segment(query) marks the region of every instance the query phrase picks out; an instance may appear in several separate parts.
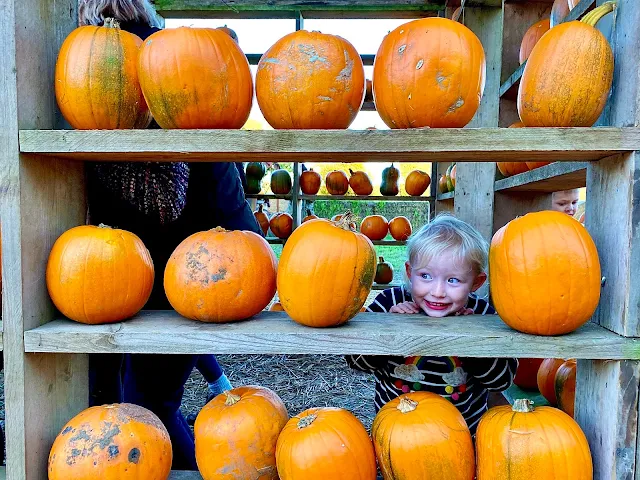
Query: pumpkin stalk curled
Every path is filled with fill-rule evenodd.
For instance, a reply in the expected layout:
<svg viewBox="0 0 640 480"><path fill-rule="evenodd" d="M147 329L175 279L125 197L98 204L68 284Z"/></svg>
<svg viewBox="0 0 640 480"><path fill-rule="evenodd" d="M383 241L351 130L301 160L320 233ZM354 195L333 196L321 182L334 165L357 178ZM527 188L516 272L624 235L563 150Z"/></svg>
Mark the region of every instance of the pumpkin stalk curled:
<svg viewBox="0 0 640 480"><path fill-rule="evenodd" d="M232 406L234 405L241 400L241 397L228 391L225 391L224 393L226 397L225 404L227 406Z"/></svg>
<svg viewBox="0 0 640 480"><path fill-rule="evenodd" d="M617 5L617 1L608 1L593 10L587 14L580 20L581 22L591 26L595 26L599 20L609 13L615 9Z"/></svg>
<svg viewBox="0 0 640 480"><path fill-rule="evenodd" d="M356 216L349 209L345 214L341 216L337 222L333 222L335 226L343 229L349 231L355 231L353 225L356 220Z"/></svg>

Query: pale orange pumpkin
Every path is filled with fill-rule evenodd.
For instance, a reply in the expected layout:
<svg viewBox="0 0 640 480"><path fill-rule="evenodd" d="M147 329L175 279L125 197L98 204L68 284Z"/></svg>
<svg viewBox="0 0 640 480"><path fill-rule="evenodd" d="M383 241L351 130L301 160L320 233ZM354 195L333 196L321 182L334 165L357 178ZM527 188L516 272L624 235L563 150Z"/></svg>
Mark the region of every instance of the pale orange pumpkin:
<svg viewBox="0 0 640 480"><path fill-rule="evenodd" d="M537 380L538 371L544 359L537 358L518 358L518 365L513 383L523 389L528 390L537 390Z"/></svg>
<svg viewBox="0 0 640 480"><path fill-rule="evenodd" d="M285 405L277 394L268 388L257 386L242 386L220 394L210 401L199 413L194 426L195 452L198 469L204 480L245 479L278 480L275 457L276 443L280 433L289 419Z"/></svg>
<svg viewBox="0 0 640 480"><path fill-rule="evenodd" d="M78 322L89 324L97 324L117 322L135 315L146 303L151 293L154 280L154 266L149 252L139 237L130 232L103 226L94 226L84 225L67 230L55 242L49 255L46 271L46 281L49 294L54 304L63 315Z"/></svg>
<svg viewBox="0 0 640 480"><path fill-rule="evenodd" d="M53 442L48 461L48 480L67 480L71 479L86 480L102 479L107 480L166 480L170 474L172 462L172 448L169 434L160 420L153 412L137 405L124 403L91 407L79 413L66 424Z"/></svg>
<svg viewBox="0 0 640 480"><path fill-rule="evenodd" d="M561 23L568 14L573 7L570 7L568 0L554 0L552 7L550 18L550 26L551 28Z"/></svg>
<svg viewBox="0 0 640 480"><path fill-rule="evenodd" d="M143 42L139 37L120 29L117 21L107 18L102 26L81 26L72 31L63 42L57 59L55 71L55 93L57 102L62 114L72 127L78 129L121 129L146 128L152 119L139 84L137 68L140 46Z"/></svg>
<svg viewBox="0 0 640 480"><path fill-rule="evenodd" d="M240 129L249 117L253 98L253 82L247 58L234 40L223 29L181 27L161 30L148 37L141 48L138 69L141 88L154 118L163 129Z"/></svg>
<svg viewBox="0 0 640 480"><path fill-rule="evenodd" d="M553 407L534 407L530 400L516 399L513 406L501 406L490 409L481 419L476 435L477 467L477 480L509 479L514 480L550 479L592 480L593 476L592 459L587 439L577 423L565 413Z"/></svg>
<svg viewBox="0 0 640 480"><path fill-rule="evenodd" d="M550 20L547 18L537 22L530 27L525 34L521 43L519 54L519 60L520 64L524 63L528 58L534 46L539 40L550 28Z"/></svg>
<svg viewBox="0 0 640 480"><path fill-rule="evenodd" d="M543 360L537 372L537 383L538 389L545 399L553 406L557 405L557 400L555 392L555 376L558 369L565 361L564 359L548 358Z"/></svg>
<svg viewBox="0 0 640 480"><path fill-rule="evenodd" d="M364 100L365 86L364 68L360 55L348 41L338 36L300 30L282 37L263 55L258 64L256 76L256 96L260 109L268 123L276 129L345 129L351 124L360 110Z"/></svg>
<svg viewBox="0 0 640 480"><path fill-rule="evenodd" d="M278 213L271 218L270 222L270 226L271 230L276 237L282 239L287 239L291 235L293 228L293 219L291 215L287 213Z"/></svg>
<svg viewBox="0 0 640 480"><path fill-rule="evenodd" d="M471 30L462 24L445 18L429 17L403 24L385 36L375 58L373 80L373 87L376 109L385 123L391 128L419 128L428 126L434 128L463 127L470 122L478 108L485 84L485 55L481 42Z"/></svg>
<svg viewBox="0 0 640 480"><path fill-rule="evenodd" d="M573 418L574 416L575 396L576 382L577 364L576 360L566 360L558 369L555 376L554 383L555 393L557 400L558 407Z"/></svg>
<svg viewBox="0 0 640 480"><path fill-rule="evenodd" d="M326 480L331 479L376 480L376 464L374 450L370 438L361 422L349 411L339 408L326 407L308 409L288 421L278 439L276 450L277 469L281 480Z"/></svg>
<svg viewBox="0 0 640 480"><path fill-rule="evenodd" d="M263 210L263 204L259 204L257 210L253 212L256 219L262 231L264 236L266 236L268 231L270 222L267 214Z"/></svg>
<svg viewBox="0 0 640 480"><path fill-rule="evenodd" d="M332 195L343 195L347 193L349 186L349 180L344 172L335 170L327 173L325 180L325 185L328 192Z"/></svg>
<svg viewBox="0 0 640 480"><path fill-rule="evenodd" d="M388 224L389 232L394 239L398 241L406 241L410 236L412 232L412 228L411 223L408 218L403 216L399 216L392 219Z"/></svg>
<svg viewBox="0 0 640 480"><path fill-rule="evenodd" d="M528 163L524 162L497 162L496 164L498 169L503 176L507 177L529 171ZM521 122L516 122L511 125L507 128L523 128L524 124Z"/></svg>
<svg viewBox="0 0 640 480"><path fill-rule="evenodd" d="M274 252L264 238L254 232L246 231L228 231L220 227L210 230L193 234L178 245L167 262L164 274L164 286L167 297L173 308L184 317L205 322L214 323L236 321L250 318L264 309L274 296L276 289L276 260Z"/></svg>
<svg viewBox="0 0 640 480"><path fill-rule="evenodd" d="M301 190L303 194L310 195L316 195L320 189L321 183L321 177L319 173L310 169L301 173L299 181Z"/></svg>
<svg viewBox="0 0 640 480"><path fill-rule="evenodd" d="M382 240L387 234L389 230L389 224L385 217L381 215L368 215L362 221L360 227L360 232L372 240Z"/></svg>
<svg viewBox="0 0 640 480"><path fill-rule="evenodd" d="M475 475L474 447L469 429L462 415L453 404L439 395L429 392L412 392L397 397L385 404L376 415L371 428L371 433L380 469L385 480L423 479L473 480Z"/></svg>
<svg viewBox="0 0 640 480"><path fill-rule="evenodd" d="M361 196L365 196L370 195L373 191L373 187L369 177L366 172L362 171L358 171L354 172L353 170L349 169L350 174L349 183L352 189L355 194Z"/></svg>
<svg viewBox="0 0 640 480"><path fill-rule="evenodd" d="M297 228L289 238L282 251L279 263L277 280L279 299L288 315L295 321L304 325L316 327L336 326L344 323L356 315L365 302L373 283L376 267L376 253L371 241L365 236L354 231L350 225L352 216L349 212L343 216L339 222L332 222L322 219L308 221ZM319 293L323 300L318 303Z"/></svg>
<svg viewBox="0 0 640 480"><path fill-rule="evenodd" d="M421 170L414 170L410 172L405 181L405 190L409 196L420 196L424 193L431 183L431 179L428 173Z"/></svg>
<svg viewBox="0 0 640 480"><path fill-rule="evenodd" d="M600 296L601 271L596 247L588 232L578 221L566 214L555 211L544 211L527 214L513 220L496 232L492 239L489 258L490 286L494 305L501 319L511 327L522 332L540 335L559 335L573 331L588 321L596 309Z"/></svg>

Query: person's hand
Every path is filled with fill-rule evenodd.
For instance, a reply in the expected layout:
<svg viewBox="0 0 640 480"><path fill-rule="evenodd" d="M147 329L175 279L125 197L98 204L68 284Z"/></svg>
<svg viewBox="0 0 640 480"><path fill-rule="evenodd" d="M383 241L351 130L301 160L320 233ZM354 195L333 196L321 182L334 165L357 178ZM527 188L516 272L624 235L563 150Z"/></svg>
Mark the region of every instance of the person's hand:
<svg viewBox="0 0 640 480"><path fill-rule="evenodd" d="M410 301L408 302L403 302L395 305L390 308L389 313L411 314L415 314L420 312L419 308L414 302Z"/></svg>
<svg viewBox="0 0 640 480"><path fill-rule="evenodd" d="M455 316L462 316L471 315L474 313L472 308L464 308L455 313Z"/></svg>

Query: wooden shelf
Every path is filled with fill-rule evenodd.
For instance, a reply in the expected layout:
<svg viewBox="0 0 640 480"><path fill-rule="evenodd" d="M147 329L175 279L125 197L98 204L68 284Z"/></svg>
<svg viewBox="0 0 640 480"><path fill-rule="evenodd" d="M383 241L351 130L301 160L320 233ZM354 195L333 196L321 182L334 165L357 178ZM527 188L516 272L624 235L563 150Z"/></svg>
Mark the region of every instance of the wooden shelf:
<svg viewBox="0 0 640 480"><path fill-rule="evenodd" d="M168 480L202 480L202 477L199 472L195 471L175 470L170 473Z"/></svg>
<svg viewBox="0 0 640 480"><path fill-rule="evenodd" d="M388 284L375 284L372 286L372 290L384 290L395 287L399 287L401 285L396 283L395 283L392 283Z"/></svg>
<svg viewBox="0 0 640 480"><path fill-rule="evenodd" d="M274 199L291 200L292 196L290 192L289 194L283 194L285 195L279 194L245 194L245 197L251 199L263 199L267 200Z"/></svg>
<svg viewBox="0 0 640 480"><path fill-rule="evenodd" d="M306 161L325 162L354 162L371 161L387 163L391 161L417 162L450 161L492 162L499 161L578 161L597 160L620 153L640 150L640 128L487 128L481 129L462 129L352 130L116 130L106 131L56 130L20 130L20 152L85 161L229 161L231 157L235 161L292 161L304 156Z"/></svg>
<svg viewBox="0 0 640 480"><path fill-rule="evenodd" d="M539 168L503 179L495 182L495 191L508 192L552 192L577 188L581 188L586 186L586 176L587 164L584 162L557 162Z"/></svg>
<svg viewBox="0 0 640 480"><path fill-rule="evenodd" d="M283 244L287 241L284 239L282 239L274 237L266 237L265 240L270 244Z"/></svg>
<svg viewBox="0 0 640 480"><path fill-rule="evenodd" d="M345 200L368 201L393 201L397 202L401 201L412 202L425 202L434 200L434 197L430 196L392 196L371 195L369 196L345 195L308 195L302 194L298 197L302 200L312 201L333 200Z"/></svg>
<svg viewBox="0 0 640 480"><path fill-rule="evenodd" d="M375 103L372 101L366 101L368 102L364 102L361 108L361 111L376 111Z"/></svg>
<svg viewBox="0 0 640 480"><path fill-rule="evenodd" d="M503 392L503 396L513 405L515 399L528 399L533 401L535 407L549 405L549 403L540 392L536 391L530 391L524 390L513 383L507 390Z"/></svg>
<svg viewBox="0 0 640 480"><path fill-rule="evenodd" d="M450 192L439 194L436 197L438 201L453 201L455 196L455 190L454 192Z"/></svg>
<svg viewBox="0 0 640 480"><path fill-rule="evenodd" d="M25 352L76 353L116 353L223 354L241 353L248 354L343 354L463 356L492 357L498 354L505 357L607 359L640 359L640 339L624 338L591 322L570 334L557 337L545 337L522 334L511 329L496 316L469 316L439 319L415 315L361 313L345 325L335 328L309 328L291 321L284 312L263 312L250 320L225 324L207 324L183 318L173 311L144 311L132 319L121 323L102 325L85 325L64 319L56 320L24 333Z"/></svg>
<svg viewBox="0 0 640 480"><path fill-rule="evenodd" d="M401 246L406 245L406 241L388 240L383 240L372 240L372 243L375 245L399 246Z"/></svg>

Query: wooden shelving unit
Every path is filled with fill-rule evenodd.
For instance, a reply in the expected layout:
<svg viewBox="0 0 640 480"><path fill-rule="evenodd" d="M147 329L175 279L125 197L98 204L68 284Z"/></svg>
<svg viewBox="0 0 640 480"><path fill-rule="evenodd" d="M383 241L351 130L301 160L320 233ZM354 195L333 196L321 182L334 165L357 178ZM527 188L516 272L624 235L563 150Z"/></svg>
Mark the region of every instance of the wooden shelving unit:
<svg viewBox="0 0 640 480"><path fill-rule="evenodd" d="M496 181L495 186L495 192L544 192L551 193L557 191L586 187L587 181L587 163L583 162L571 162L563 163L557 162L517 175Z"/></svg>

